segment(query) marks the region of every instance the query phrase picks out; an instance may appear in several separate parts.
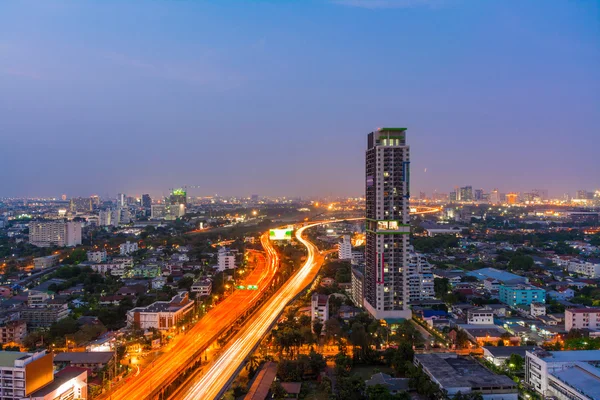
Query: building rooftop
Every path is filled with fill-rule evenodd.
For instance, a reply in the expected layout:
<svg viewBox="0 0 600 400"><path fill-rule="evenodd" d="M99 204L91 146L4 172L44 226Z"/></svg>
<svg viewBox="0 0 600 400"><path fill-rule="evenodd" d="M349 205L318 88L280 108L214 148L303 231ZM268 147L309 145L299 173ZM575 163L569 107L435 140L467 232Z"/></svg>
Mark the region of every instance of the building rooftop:
<svg viewBox="0 0 600 400"><path fill-rule="evenodd" d="M551 372L550 374L556 377L570 386L576 389L581 393L592 399L600 399L600 369L586 363L578 362L573 366Z"/></svg>
<svg viewBox="0 0 600 400"><path fill-rule="evenodd" d="M76 378L85 372L88 372L89 370L85 368L71 367L70 366L63 369L54 375L54 379L52 382L30 394L30 397L35 398L42 398L50 394L64 384L70 381L71 379Z"/></svg>
<svg viewBox="0 0 600 400"><path fill-rule="evenodd" d="M502 358L506 357L510 357L511 354L517 354L524 358L525 358L527 351L533 351L535 348L535 346L484 346L482 347L494 357L498 357Z"/></svg>
<svg viewBox="0 0 600 400"><path fill-rule="evenodd" d="M54 360L55 363L66 362L77 364L105 364L109 362L115 354L112 352L63 352L55 355Z"/></svg>
<svg viewBox="0 0 600 400"><path fill-rule="evenodd" d="M31 356L31 354L23 352L5 351L0 351L0 366L5 367L14 367L14 365L15 361L23 358L27 358Z"/></svg>
<svg viewBox="0 0 600 400"><path fill-rule="evenodd" d="M508 377L504 375L497 375L485 368L475 361L469 358L459 357L455 354L449 353L442 356L441 354L419 354L415 355L415 359L423 368L430 375L445 389L458 387L462 388L467 387L476 388L480 390L491 390L492 387L501 390L512 389L517 390L516 383Z"/></svg>
<svg viewBox="0 0 600 400"><path fill-rule="evenodd" d="M468 276L472 276L477 278L480 280L484 280L490 278L503 282L526 282L527 278L508 272L489 267L490 268L484 268L468 272L467 273Z"/></svg>
<svg viewBox="0 0 600 400"><path fill-rule="evenodd" d="M588 313L600 313L600 308L573 308L565 310L571 313L577 314Z"/></svg>
<svg viewBox="0 0 600 400"><path fill-rule="evenodd" d="M600 350L571 350L569 351L539 351L535 352L536 356L548 362L564 362L587 361L600 361Z"/></svg>

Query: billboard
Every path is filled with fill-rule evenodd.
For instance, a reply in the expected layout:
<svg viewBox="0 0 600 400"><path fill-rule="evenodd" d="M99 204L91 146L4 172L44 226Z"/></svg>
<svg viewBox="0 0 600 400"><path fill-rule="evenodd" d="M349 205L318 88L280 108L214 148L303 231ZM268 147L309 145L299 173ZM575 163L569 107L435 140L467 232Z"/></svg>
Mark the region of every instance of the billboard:
<svg viewBox="0 0 600 400"><path fill-rule="evenodd" d="M283 229L271 229L269 232L269 236L270 240L291 240L292 238L292 233L293 229L291 228L287 228Z"/></svg>

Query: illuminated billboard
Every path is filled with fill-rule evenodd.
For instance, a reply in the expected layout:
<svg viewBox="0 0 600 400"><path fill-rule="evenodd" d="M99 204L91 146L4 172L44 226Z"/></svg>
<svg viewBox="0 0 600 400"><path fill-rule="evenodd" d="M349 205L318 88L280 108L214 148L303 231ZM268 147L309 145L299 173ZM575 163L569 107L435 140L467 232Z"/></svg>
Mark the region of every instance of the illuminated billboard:
<svg viewBox="0 0 600 400"><path fill-rule="evenodd" d="M269 232L269 236L270 240L291 240L292 238L292 233L293 229L291 228L288 228L284 229L271 229Z"/></svg>

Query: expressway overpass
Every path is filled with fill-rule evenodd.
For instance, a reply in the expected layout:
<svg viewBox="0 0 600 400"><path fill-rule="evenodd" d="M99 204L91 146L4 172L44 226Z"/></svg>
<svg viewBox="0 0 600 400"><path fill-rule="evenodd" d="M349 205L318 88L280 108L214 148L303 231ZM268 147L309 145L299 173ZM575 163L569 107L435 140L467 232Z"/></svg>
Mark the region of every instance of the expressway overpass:
<svg viewBox="0 0 600 400"><path fill-rule="evenodd" d="M267 234L261 235L261 241L266 253L266 262L254 269L243 282L245 286L256 285L259 290L237 290L212 309L183 335L176 336L170 349L159 357L148 367L140 371L140 373L121 382L119 386L109 392L101 398L115 400L148 399L163 397L169 386L188 373L201 363L204 350L222 335L234 327L239 322L240 318L248 316L260 302L270 289L275 273L279 267L279 256L270 241Z"/></svg>
<svg viewBox="0 0 600 400"><path fill-rule="evenodd" d="M211 362L206 370L199 373L197 379L191 381L169 398L175 399L217 399L221 397L244 365L247 358L258 345L262 339L269 331L289 302L297 296L314 281L324 260L324 256L313 243L302 237L304 230L318 225L339 222L331 220L312 223L304 226L296 231L296 239L306 247L308 251L307 258L303 266L265 303L246 322L243 327L229 342L218 357Z"/></svg>

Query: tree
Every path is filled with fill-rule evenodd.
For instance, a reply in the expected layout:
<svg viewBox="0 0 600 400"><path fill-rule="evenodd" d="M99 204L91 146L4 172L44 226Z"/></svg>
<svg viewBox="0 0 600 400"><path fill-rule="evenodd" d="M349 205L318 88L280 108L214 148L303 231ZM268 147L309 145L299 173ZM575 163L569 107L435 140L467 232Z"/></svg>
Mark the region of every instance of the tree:
<svg viewBox="0 0 600 400"><path fill-rule="evenodd" d="M515 254L510 260L508 264L508 270L521 270L528 271L533 268L534 264L533 258L527 255L519 254Z"/></svg>
<svg viewBox="0 0 600 400"><path fill-rule="evenodd" d="M524 364L524 360L522 356L513 353L505 362L506 367L513 371L519 371L523 370Z"/></svg>
<svg viewBox="0 0 600 400"><path fill-rule="evenodd" d="M278 399L284 399L287 395L288 394L279 381L276 381L272 383L271 387L271 391L273 398Z"/></svg>
<svg viewBox="0 0 600 400"><path fill-rule="evenodd" d="M339 378L336 386L337 392L337 398L341 400L362 400L363 398L366 387L365 382L361 377L356 375L349 377L347 376Z"/></svg>
<svg viewBox="0 0 600 400"><path fill-rule="evenodd" d="M438 299L442 299L443 297L447 295L450 290L450 286L448 278L434 278L434 289L435 295Z"/></svg>
<svg viewBox="0 0 600 400"><path fill-rule="evenodd" d="M360 359L365 360L367 352L369 348L368 343L369 339L365 329L364 325L358 322L354 322L351 327L350 341L354 347L355 353ZM358 352L355 350L359 350Z"/></svg>
<svg viewBox="0 0 600 400"><path fill-rule="evenodd" d="M336 375L341 376L348 376L349 372L352 367L352 359L342 352L339 352L335 357L335 371Z"/></svg>
<svg viewBox="0 0 600 400"><path fill-rule="evenodd" d="M309 365L313 372L319 373L321 371L327 366L326 362L322 354L315 352L312 348L311 350L308 357L309 357Z"/></svg>
<svg viewBox="0 0 600 400"><path fill-rule="evenodd" d="M313 326L313 330L317 338L320 338L323 328L323 324L318 319L314 321Z"/></svg>
<svg viewBox="0 0 600 400"><path fill-rule="evenodd" d="M375 384L377 385L368 386L366 389L366 396L368 400L393 400L395 396L392 395L387 387L381 384Z"/></svg>

